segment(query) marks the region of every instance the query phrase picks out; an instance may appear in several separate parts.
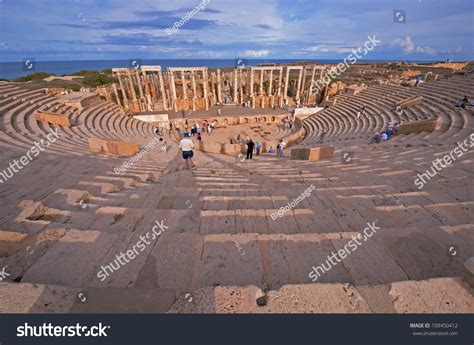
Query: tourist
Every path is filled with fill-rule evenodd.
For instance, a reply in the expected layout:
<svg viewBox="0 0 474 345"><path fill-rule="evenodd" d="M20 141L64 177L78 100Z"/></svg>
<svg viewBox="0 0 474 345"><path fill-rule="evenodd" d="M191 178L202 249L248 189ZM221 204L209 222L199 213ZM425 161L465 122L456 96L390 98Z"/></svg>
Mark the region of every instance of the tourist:
<svg viewBox="0 0 474 345"><path fill-rule="evenodd" d="M274 146L270 146L269 151L268 149L268 153L274 153L275 151L273 147Z"/></svg>
<svg viewBox="0 0 474 345"><path fill-rule="evenodd" d="M260 154L260 153L262 146L261 142L257 140L255 143L256 151L256 155L259 156Z"/></svg>
<svg viewBox="0 0 474 345"><path fill-rule="evenodd" d="M394 123L394 129L393 127L394 134L398 135L397 134L399 133L401 125L400 127L400 124L397 122Z"/></svg>
<svg viewBox="0 0 474 345"><path fill-rule="evenodd" d="M386 141L388 140L388 136L387 136L386 132L381 132L380 135L380 141Z"/></svg>
<svg viewBox="0 0 474 345"><path fill-rule="evenodd" d="M159 139L159 140L161 144L161 151L165 153L166 155L167 151L167 141L162 138Z"/></svg>
<svg viewBox="0 0 474 345"><path fill-rule="evenodd" d="M238 134L237 139L237 143L240 144L241 142L241 136L242 135Z"/></svg>
<svg viewBox="0 0 474 345"><path fill-rule="evenodd" d="M217 111L217 115L220 116L221 114L221 108L218 108Z"/></svg>
<svg viewBox="0 0 474 345"><path fill-rule="evenodd" d="M394 125L395 124L391 121L393 120L389 120L387 124L387 130L392 130Z"/></svg>
<svg viewBox="0 0 474 345"><path fill-rule="evenodd" d="M173 125L171 121L169 123L169 132L168 132L169 134L170 136L173 128Z"/></svg>
<svg viewBox="0 0 474 345"><path fill-rule="evenodd" d="M277 145L277 156L278 158L282 158L283 156L284 143L283 140L280 139Z"/></svg>
<svg viewBox="0 0 474 345"><path fill-rule="evenodd" d="M190 133L186 132L184 134L184 138L182 139L181 140L179 144L179 148L182 152L182 156L185 162L185 168L189 170L189 166L188 159L190 163L192 168L196 167L192 160L193 154L193 150L194 146L193 141L189 138L189 134Z"/></svg>
<svg viewBox="0 0 474 345"><path fill-rule="evenodd" d="M417 76L415 79L416 81L414 86L418 86L421 81L422 77L421 76Z"/></svg>
<svg viewBox="0 0 474 345"><path fill-rule="evenodd" d="M357 114L357 121L359 118L363 118L364 117L365 109L365 105L361 105L363 106L360 108L358 113Z"/></svg>
<svg viewBox="0 0 474 345"><path fill-rule="evenodd" d="M457 103L456 106L457 107L462 107L464 110L466 106L472 106L474 102L469 102L468 98L466 97L468 96L464 96L463 100Z"/></svg>
<svg viewBox="0 0 474 345"><path fill-rule="evenodd" d="M254 143L251 138L248 137L247 142L247 159L252 159L253 155L253 152L255 144Z"/></svg>
<svg viewBox="0 0 474 345"><path fill-rule="evenodd" d="M201 132L201 127L200 127L198 122L196 122L196 131L199 136Z"/></svg>
<svg viewBox="0 0 474 345"><path fill-rule="evenodd" d="M201 135L202 134L198 133L197 138L197 140L201 141L202 139Z"/></svg>

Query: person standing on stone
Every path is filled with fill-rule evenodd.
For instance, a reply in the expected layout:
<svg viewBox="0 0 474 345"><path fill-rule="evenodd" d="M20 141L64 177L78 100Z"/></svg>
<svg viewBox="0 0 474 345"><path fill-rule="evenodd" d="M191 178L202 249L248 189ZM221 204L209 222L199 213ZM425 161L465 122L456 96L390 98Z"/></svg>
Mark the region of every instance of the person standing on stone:
<svg viewBox="0 0 474 345"><path fill-rule="evenodd" d="M262 146L261 142L257 140L255 143L256 153L257 157L258 155L259 157L260 153Z"/></svg>
<svg viewBox="0 0 474 345"><path fill-rule="evenodd" d="M283 153L284 145L282 140L280 139L277 145L277 156L278 158L282 158L283 157Z"/></svg>
<svg viewBox="0 0 474 345"><path fill-rule="evenodd" d="M193 150L194 146L193 141L189 138L189 134L190 133L186 132L184 134L184 138L182 139L181 140L179 144L179 148L182 152L182 156L184 160L185 164L185 169L190 169L188 162L188 159L190 163L192 168L196 167L192 160L193 154Z"/></svg>
<svg viewBox="0 0 474 345"><path fill-rule="evenodd" d="M247 143L247 159L252 159L253 156L253 152L255 144L254 143L251 138L248 138Z"/></svg>

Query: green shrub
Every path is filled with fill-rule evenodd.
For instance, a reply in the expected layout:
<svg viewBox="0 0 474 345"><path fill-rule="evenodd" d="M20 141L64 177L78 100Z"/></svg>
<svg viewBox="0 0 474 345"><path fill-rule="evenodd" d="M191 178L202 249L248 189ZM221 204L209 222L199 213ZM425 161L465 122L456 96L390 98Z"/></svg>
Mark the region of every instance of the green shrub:
<svg viewBox="0 0 474 345"><path fill-rule="evenodd" d="M90 86L95 87L108 84L117 82L117 79L113 77L108 76L104 74L97 73L93 75L88 75L83 78L82 80L83 84Z"/></svg>
<svg viewBox="0 0 474 345"><path fill-rule="evenodd" d="M18 82L36 81L40 81L50 76L54 75L54 74L43 72L37 72L21 77L17 78L13 81Z"/></svg>

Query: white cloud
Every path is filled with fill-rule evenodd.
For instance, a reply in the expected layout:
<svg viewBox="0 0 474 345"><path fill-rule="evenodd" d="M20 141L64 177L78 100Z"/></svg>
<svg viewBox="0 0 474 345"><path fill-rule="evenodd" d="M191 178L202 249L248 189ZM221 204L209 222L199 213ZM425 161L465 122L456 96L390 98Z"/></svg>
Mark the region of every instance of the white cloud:
<svg viewBox="0 0 474 345"><path fill-rule="evenodd" d="M418 53L430 55L434 55L436 54L436 50L430 47L427 46L423 47L419 46L417 47L416 47L415 51Z"/></svg>
<svg viewBox="0 0 474 345"><path fill-rule="evenodd" d="M391 44L397 46L401 47L406 54L410 54L415 52L420 54L429 55L435 55L438 53L434 48L427 46L416 46L415 43L410 36L406 36L406 38L405 39L399 38L395 39Z"/></svg>
<svg viewBox="0 0 474 345"><path fill-rule="evenodd" d="M240 53L240 55L244 57L255 58L260 58L268 56L270 53L270 51L268 50L247 50Z"/></svg>
<svg viewBox="0 0 474 345"><path fill-rule="evenodd" d="M398 38L393 41L393 44L399 46L408 54L413 52L415 48L415 45L410 36L406 36L406 39Z"/></svg>
<svg viewBox="0 0 474 345"><path fill-rule="evenodd" d="M348 48L334 47L322 45L315 45L317 46L313 46L307 47L302 49L302 51L316 52L323 53L327 53L331 52L338 53L348 53L352 52L352 48Z"/></svg>

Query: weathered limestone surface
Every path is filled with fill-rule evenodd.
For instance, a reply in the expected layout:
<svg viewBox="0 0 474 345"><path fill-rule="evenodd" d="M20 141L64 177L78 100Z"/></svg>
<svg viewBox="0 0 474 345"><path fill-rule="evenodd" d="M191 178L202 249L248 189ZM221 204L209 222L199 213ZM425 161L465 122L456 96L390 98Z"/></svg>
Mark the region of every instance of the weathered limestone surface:
<svg viewBox="0 0 474 345"><path fill-rule="evenodd" d="M334 146L321 146L323 147L309 148L295 148L291 150L291 159L296 160L302 160L317 161L325 159L331 159L334 155Z"/></svg>
<svg viewBox="0 0 474 345"><path fill-rule="evenodd" d="M438 121L439 120L436 119L432 120L423 120L403 123L400 128L400 134L409 134L413 133L417 134L423 132L433 132L438 126Z"/></svg>
<svg viewBox="0 0 474 345"><path fill-rule="evenodd" d="M390 292L389 293L394 303L395 310L399 313L474 313L474 297L468 291L467 284L456 278L437 278L424 281L408 281L392 283Z"/></svg>
<svg viewBox="0 0 474 345"><path fill-rule="evenodd" d="M114 138L89 138L88 140L91 152L100 153L109 153L122 155L127 156L136 155L139 151L139 147L137 143L124 141Z"/></svg>
<svg viewBox="0 0 474 345"><path fill-rule="evenodd" d="M51 112L37 112L35 115L36 120L39 121L43 122L47 122L51 124L57 124L57 125L70 127L71 125L68 117L60 114L58 114Z"/></svg>
<svg viewBox="0 0 474 345"><path fill-rule="evenodd" d="M423 97L421 96L414 96L409 98L408 98L401 101L397 102L397 106L401 107L403 109L407 108L414 105L421 103L423 101Z"/></svg>

